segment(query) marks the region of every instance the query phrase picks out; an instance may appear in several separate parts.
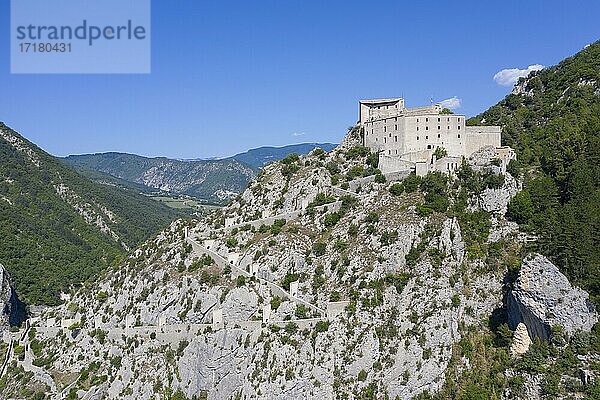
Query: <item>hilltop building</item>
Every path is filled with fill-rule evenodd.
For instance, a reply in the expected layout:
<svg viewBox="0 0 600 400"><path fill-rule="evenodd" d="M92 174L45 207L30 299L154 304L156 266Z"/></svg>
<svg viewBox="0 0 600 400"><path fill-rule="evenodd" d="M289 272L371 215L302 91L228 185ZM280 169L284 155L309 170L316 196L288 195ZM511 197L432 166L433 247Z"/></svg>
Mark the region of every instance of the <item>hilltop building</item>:
<svg viewBox="0 0 600 400"><path fill-rule="evenodd" d="M495 149L504 171L507 164L514 156L514 151L509 147L501 145L501 126L466 126L464 115L445 113L438 103L426 107L406 108L404 98L390 98L388 99L364 100L359 101L359 124L362 129L362 144L380 153L379 168L385 173L410 169L414 169L418 175L424 175L430 171L450 172L459 167L463 157L468 157L480 149L491 146Z"/></svg>

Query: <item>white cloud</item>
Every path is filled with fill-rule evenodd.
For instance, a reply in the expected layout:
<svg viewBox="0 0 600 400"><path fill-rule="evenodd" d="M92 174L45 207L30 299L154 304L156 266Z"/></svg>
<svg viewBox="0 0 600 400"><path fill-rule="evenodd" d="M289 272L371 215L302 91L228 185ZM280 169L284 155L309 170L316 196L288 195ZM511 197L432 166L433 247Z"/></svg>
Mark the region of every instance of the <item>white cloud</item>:
<svg viewBox="0 0 600 400"><path fill-rule="evenodd" d="M305 135L305 132L294 132L290 135L296 137Z"/></svg>
<svg viewBox="0 0 600 400"><path fill-rule="evenodd" d="M526 69L513 68L509 69L504 69L496 73L493 78L496 83L503 86L514 86L520 77L524 77L528 76L530 72L540 70L544 68L544 66L539 64L529 65Z"/></svg>
<svg viewBox="0 0 600 400"><path fill-rule="evenodd" d="M439 103L443 108L447 108L451 110L453 110L461 107L461 99L455 96L441 101Z"/></svg>

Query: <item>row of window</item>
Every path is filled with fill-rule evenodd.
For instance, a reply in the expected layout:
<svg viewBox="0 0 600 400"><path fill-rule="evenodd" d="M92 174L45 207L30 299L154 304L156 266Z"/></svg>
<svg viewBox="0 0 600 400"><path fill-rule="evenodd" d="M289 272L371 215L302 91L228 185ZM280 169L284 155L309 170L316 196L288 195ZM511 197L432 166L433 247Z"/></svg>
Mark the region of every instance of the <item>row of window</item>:
<svg viewBox="0 0 600 400"><path fill-rule="evenodd" d="M438 130L441 130L441 126L439 124L437 127ZM459 125L458 124L457 129L460 130L461 126ZM425 130L428 130L429 127L427 126L425 126ZM417 125L416 130L417 131L419 131L419 127ZM447 129L449 130L452 128L449 126L447 126ZM385 131L385 126L384 128L384 133Z"/></svg>
<svg viewBox="0 0 600 400"><path fill-rule="evenodd" d="M425 122L429 122L429 118L427 116L425 119ZM438 117L437 120L437 122L441 122L441 117ZM458 122L460 122L461 118L459 117L457 117L456 120ZM447 122L450 122L451 118L449 117L447 117ZM417 118L416 120L417 124L419 122L419 118Z"/></svg>
<svg viewBox="0 0 600 400"><path fill-rule="evenodd" d="M429 138L429 136L425 136L425 140L428 140ZM439 134L438 133L437 138L441 138L441 135ZM461 135L459 134L458 133L457 138L461 138ZM419 136L417 136L416 138L417 142L419 140Z"/></svg>
<svg viewBox="0 0 600 400"><path fill-rule="evenodd" d="M394 142L398 143L398 136L394 136ZM384 144L387 144L387 138L385 137L382 139L384 140ZM416 141L420 140L420 136L416 136ZM425 136L425 140L429 140L429 136ZM441 134L438 134L437 137L439 139L441 138ZM460 140L461 136L462 135L458 134L457 136ZM376 136L375 141L378 142L378 138ZM391 138L391 134L389 137Z"/></svg>
<svg viewBox="0 0 600 400"><path fill-rule="evenodd" d="M459 123L461 122L461 118L460 117L456 117L456 122ZM437 121L438 123L441 122L442 118L438 116ZM398 118L399 117L392 117L394 118L394 122L397 122ZM427 116L425 119L425 122L429 122L429 118ZM447 119L447 122L451 122L451 118L449 116ZM417 117L416 122L419 123L419 118L418 119ZM383 118L386 119L391 119L391 117L389 118ZM369 125L369 123L365 124L368 125Z"/></svg>

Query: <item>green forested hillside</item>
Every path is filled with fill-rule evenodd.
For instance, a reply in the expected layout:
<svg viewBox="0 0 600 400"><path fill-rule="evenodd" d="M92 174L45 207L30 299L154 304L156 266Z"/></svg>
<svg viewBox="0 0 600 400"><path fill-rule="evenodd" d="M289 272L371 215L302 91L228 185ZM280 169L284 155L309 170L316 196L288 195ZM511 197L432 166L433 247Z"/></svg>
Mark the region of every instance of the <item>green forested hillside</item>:
<svg viewBox="0 0 600 400"><path fill-rule="evenodd" d="M524 191L515 197L509 207L509 217L541 237L535 245L554 260L571 279L588 290L598 304L600 299L600 42L596 42L575 55L550 68L532 74L517 85L521 89L514 91L498 104L468 122L472 123L499 124L503 126L503 143L516 148L520 170L525 176Z"/></svg>
<svg viewBox="0 0 600 400"><path fill-rule="evenodd" d="M135 246L163 227L179 215L176 211L134 192L111 186L97 184L71 170L60 161L47 154L0 122L0 262L8 268L21 299L30 304L55 304L59 302L59 292L95 275L122 257L127 249Z"/></svg>

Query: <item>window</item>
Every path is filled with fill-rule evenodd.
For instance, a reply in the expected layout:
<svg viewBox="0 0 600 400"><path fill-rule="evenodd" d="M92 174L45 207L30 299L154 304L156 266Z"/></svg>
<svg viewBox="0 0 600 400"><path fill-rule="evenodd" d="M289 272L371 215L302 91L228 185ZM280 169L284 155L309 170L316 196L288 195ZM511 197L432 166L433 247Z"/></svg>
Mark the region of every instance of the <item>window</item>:
<svg viewBox="0 0 600 400"><path fill-rule="evenodd" d="M442 129L440 128L442 127L438 125L438 130Z"/></svg>
<svg viewBox="0 0 600 400"><path fill-rule="evenodd" d="M460 129L460 125L456 128L458 128L459 131Z"/></svg>
<svg viewBox="0 0 600 400"><path fill-rule="evenodd" d="M386 132L386 128L388 127L384 126L384 132Z"/></svg>
<svg viewBox="0 0 600 400"><path fill-rule="evenodd" d="M428 136L426 136L425 139L428 140Z"/></svg>
<svg viewBox="0 0 600 400"><path fill-rule="evenodd" d="M461 137L459 133L458 136L459 139Z"/></svg>
<svg viewBox="0 0 600 400"><path fill-rule="evenodd" d="M398 140L398 138L396 135L395 137L395 142L399 141Z"/></svg>
<svg viewBox="0 0 600 400"><path fill-rule="evenodd" d="M397 117L396 118L395 116L394 121L397 122ZM396 105L396 107L397 107L397 106Z"/></svg>
<svg viewBox="0 0 600 400"><path fill-rule="evenodd" d="M416 138L417 142L419 140L419 136L417 136Z"/></svg>
<svg viewBox="0 0 600 400"><path fill-rule="evenodd" d="M416 131L419 131L419 127L416 127Z"/></svg>
<svg viewBox="0 0 600 400"><path fill-rule="evenodd" d="M386 138L384 136L384 143L386 143Z"/></svg>
<svg viewBox="0 0 600 400"><path fill-rule="evenodd" d="M447 127L449 131L450 127L450 126Z"/></svg>
<svg viewBox="0 0 600 400"><path fill-rule="evenodd" d="M419 121L418 117L416 120L417 124Z"/></svg>
<svg viewBox="0 0 600 400"><path fill-rule="evenodd" d="M442 119L438 118L438 122L442 121L440 120Z"/></svg>
<svg viewBox="0 0 600 400"><path fill-rule="evenodd" d="M394 129L397 131L398 129L396 124Z"/></svg>
<svg viewBox="0 0 600 400"><path fill-rule="evenodd" d="M438 136L438 138L442 137L439 135L441 134L436 135Z"/></svg>
<svg viewBox="0 0 600 400"><path fill-rule="evenodd" d="M428 118L426 118L426 122L428 122Z"/></svg>
<svg viewBox="0 0 600 400"><path fill-rule="evenodd" d="M425 129L428 130L428 126L426 126Z"/></svg>
<svg viewBox="0 0 600 400"><path fill-rule="evenodd" d="M388 150L388 154L391 155L391 150Z"/></svg>
<svg viewBox="0 0 600 400"><path fill-rule="evenodd" d="M389 135L390 139L392 136L390 132Z"/></svg>
<svg viewBox="0 0 600 400"><path fill-rule="evenodd" d="M433 147L431 145L427 145L427 149L431 149Z"/></svg>

